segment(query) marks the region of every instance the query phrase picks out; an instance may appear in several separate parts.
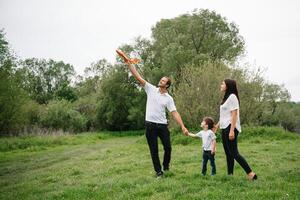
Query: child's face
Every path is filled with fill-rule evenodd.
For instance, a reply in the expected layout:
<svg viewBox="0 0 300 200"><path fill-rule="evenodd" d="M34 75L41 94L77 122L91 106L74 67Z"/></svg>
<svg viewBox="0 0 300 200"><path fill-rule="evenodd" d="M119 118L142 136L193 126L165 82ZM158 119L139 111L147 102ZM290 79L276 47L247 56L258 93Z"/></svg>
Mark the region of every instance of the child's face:
<svg viewBox="0 0 300 200"><path fill-rule="evenodd" d="M203 129L208 127L207 126L207 125L205 121L203 120L201 123L201 126Z"/></svg>

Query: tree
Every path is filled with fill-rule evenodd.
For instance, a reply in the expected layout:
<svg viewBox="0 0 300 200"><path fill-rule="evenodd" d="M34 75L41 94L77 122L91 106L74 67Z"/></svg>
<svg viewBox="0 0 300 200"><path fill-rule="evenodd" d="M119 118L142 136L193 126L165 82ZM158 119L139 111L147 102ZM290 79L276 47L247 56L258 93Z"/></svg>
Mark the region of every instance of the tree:
<svg viewBox="0 0 300 200"><path fill-rule="evenodd" d="M86 130L86 127L87 119L77 111L73 109L71 103L65 100L53 100L55 101L50 101L48 105L44 105L44 109L42 110L40 122L40 126L46 128L54 130L60 130L72 132L81 132Z"/></svg>
<svg viewBox="0 0 300 200"><path fill-rule="evenodd" d="M271 108L271 114L274 115L274 112L275 114L278 103L279 102L285 102L290 100L290 95L286 88L285 89L283 85L271 84L266 84L264 88L264 95L263 97L265 101L266 101L270 104Z"/></svg>
<svg viewBox="0 0 300 200"><path fill-rule="evenodd" d="M290 95L286 88L285 89L283 85L279 85L271 83L266 83L263 88L262 101L263 99L262 104L264 105L264 109L263 109L261 118L260 125L265 125L272 126L282 124L285 122L281 123L284 115L285 117L286 115L286 110L282 109L285 102L289 101L290 99ZM291 116L289 118L291 119L293 114L295 113L291 112ZM277 114L282 112L282 115ZM293 128L289 128L290 131ZM291 120L285 120L288 121L293 121ZM279 109L278 111L278 107L280 107Z"/></svg>
<svg viewBox="0 0 300 200"><path fill-rule="evenodd" d="M15 133L22 129L25 124L27 120L25 114L24 108L28 100L27 95L25 91L21 89L20 84L21 79L18 73L16 73L16 63L15 59L10 50L8 46L8 42L5 40L5 36L2 30L0 32L0 133L4 134Z"/></svg>
<svg viewBox="0 0 300 200"><path fill-rule="evenodd" d="M210 116L217 120L219 115L219 108L221 97L219 90L219 86L226 76L229 77L230 73L230 69L226 66L222 64L207 62L200 67L192 65L186 67L182 70L181 81L180 85L174 90L174 97L176 101L176 105L187 127L199 127L202 119L206 116Z"/></svg>
<svg viewBox="0 0 300 200"><path fill-rule="evenodd" d="M279 125L283 127L283 128L287 130L296 132L300 133L300 103L288 102L279 102L276 110L273 117L277 119L275 120L278 120Z"/></svg>
<svg viewBox="0 0 300 200"><path fill-rule="evenodd" d="M199 64L209 60L227 62L234 62L244 51L244 42L237 27L234 23L228 23L226 19L217 14L213 11L205 10L194 10L191 14L187 14L171 19L164 19L157 23L153 29L152 27L153 45L153 51L155 52L153 58L153 64L167 74L171 74L176 79L180 77L182 71L187 64L195 64L195 66L200 66Z"/></svg>
<svg viewBox="0 0 300 200"><path fill-rule="evenodd" d="M0 64L2 68L4 63L7 59L11 59L12 57L12 56L9 49L8 44L8 43L5 38L4 30L0 30Z"/></svg>
<svg viewBox="0 0 300 200"><path fill-rule="evenodd" d="M21 71L24 77L23 82L23 88L29 93L31 98L35 100L41 104L48 104L49 100L56 99L64 99L72 101L76 100L75 92L70 85L71 80L75 73L72 65L63 63L62 61L57 62L51 59L50 60L31 58L26 60L22 62L22 66Z"/></svg>
<svg viewBox="0 0 300 200"><path fill-rule="evenodd" d="M143 119L141 124L139 124L144 117L145 110L141 106L145 107L145 100L138 96L142 95L141 91L137 89L134 80L128 76L128 72L124 66L117 66L112 69L109 76L102 82L100 91L99 95L99 105L97 111L97 122L100 129L113 130L113 131L118 130L139 129L143 127Z"/></svg>

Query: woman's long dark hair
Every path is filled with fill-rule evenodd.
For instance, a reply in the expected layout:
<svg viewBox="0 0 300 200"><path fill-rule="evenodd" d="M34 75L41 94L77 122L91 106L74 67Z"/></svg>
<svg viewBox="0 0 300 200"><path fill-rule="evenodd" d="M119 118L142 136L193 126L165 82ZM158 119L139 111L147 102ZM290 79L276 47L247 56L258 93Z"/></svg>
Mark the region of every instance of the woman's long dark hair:
<svg viewBox="0 0 300 200"><path fill-rule="evenodd" d="M230 95L231 94L235 94L239 102L240 103L237 87L236 81L232 79L225 79L224 81L226 85L226 90L222 101L221 104L223 104L227 99Z"/></svg>

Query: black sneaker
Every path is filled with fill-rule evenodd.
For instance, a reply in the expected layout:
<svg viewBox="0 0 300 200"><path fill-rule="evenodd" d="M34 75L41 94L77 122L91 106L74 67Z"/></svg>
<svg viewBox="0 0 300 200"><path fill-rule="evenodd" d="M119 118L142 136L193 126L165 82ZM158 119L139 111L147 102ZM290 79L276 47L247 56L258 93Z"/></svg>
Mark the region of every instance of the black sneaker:
<svg viewBox="0 0 300 200"><path fill-rule="evenodd" d="M163 172L161 171L156 173L156 178L162 178L163 176Z"/></svg>
<svg viewBox="0 0 300 200"><path fill-rule="evenodd" d="M169 167L163 167L163 170L164 172L169 171Z"/></svg>

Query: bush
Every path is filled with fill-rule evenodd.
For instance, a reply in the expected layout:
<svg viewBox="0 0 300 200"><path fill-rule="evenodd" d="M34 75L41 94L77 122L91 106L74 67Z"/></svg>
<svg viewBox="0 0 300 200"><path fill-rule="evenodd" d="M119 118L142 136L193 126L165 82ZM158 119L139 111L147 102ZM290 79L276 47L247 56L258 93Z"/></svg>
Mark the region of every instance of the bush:
<svg viewBox="0 0 300 200"><path fill-rule="evenodd" d="M81 97L76 101L73 104L74 109L77 111L87 119L87 129L88 131L93 130L96 128L97 104L96 94L93 94L82 97Z"/></svg>
<svg viewBox="0 0 300 200"><path fill-rule="evenodd" d="M239 139L250 139L254 137L259 137L267 139L276 140L289 139L293 139L298 137L299 136L294 133L292 133L288 131L286 131L282 128L278 127L271 127L261 126L255 127L245 126L247 127L242 127L242 131L240 135L239 134Z"/></svg>
<svg viewBox="0 0 300 200"><path fill-rule="evenodd" d="M19 79L20 77L16 74L13 71L14 64L12 62L14 61L8 61L1 65L0 66L0 134L9 134L13 133L14 134L19 132L27 123L27 119L25 113L26 106L28 101L28 96L26 92L21 88Z"/></svg>
<svg viewBox="0 0 300 200"><path fill-rule="evenodd" d="M70 103L68 101L64 100L59 100L61 101L52 101L48 104L44 110L41 115L41 126L47 128L52 128L56 130L62 129L63 131L76 132L80 132L86 130L86 127L87 119L77 111L73 110Z"/></svg>
<svg viewBox="0 0 300 200"><path fill-rule="evenodd" d="M109 77L103 81L100 89L99 96L98 106L97 111L97 124L99 129L104 130L114 131L133 130L138 130L144 127L144 115L146 100L145 96L143 91L138 90L133 79L128 78L128 72L121 68L111 73Z"/></svg>

